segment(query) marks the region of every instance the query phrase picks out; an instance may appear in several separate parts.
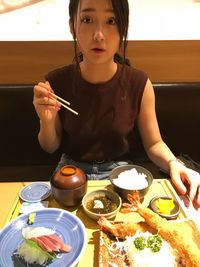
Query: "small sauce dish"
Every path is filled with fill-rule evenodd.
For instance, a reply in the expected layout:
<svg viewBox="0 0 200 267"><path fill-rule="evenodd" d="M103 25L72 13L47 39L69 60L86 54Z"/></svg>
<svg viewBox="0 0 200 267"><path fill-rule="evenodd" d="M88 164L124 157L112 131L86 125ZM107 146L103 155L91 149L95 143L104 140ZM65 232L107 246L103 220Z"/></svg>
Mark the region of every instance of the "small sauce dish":
<svg viewBox="0 0 200 267"><path fill-rule="evenodd" d="M164 196L156 196L151 200L149 205L152 210L160 216L169 220L176 219L181 211L179 203L174 199L172 197Z"/></svg>

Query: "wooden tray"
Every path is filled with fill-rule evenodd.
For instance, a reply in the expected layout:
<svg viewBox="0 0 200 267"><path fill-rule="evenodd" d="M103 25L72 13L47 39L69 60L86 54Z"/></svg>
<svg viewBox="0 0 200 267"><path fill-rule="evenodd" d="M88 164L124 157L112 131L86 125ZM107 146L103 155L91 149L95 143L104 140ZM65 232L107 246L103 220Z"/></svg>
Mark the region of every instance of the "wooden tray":
<svg viewBox="0 0 200 267"><path fill-rule="evenodd" d="M181 211L178 217L181 220L187 218L187 210L184 208L182 203L177 193L176 192L168 179L155 179L152 186L149 191L147 195L146 195L142 204L144 206L148 206L151 199L159 195L163 195L167 196L172 197L177 200L181 207ZM19 214L20 209L23 202L19 197L18 195L9 214L5 223L5 224L17 217ZM112 188L108 180L107 184L104 180L103 184L100 180L99 182L100 185L102 184L102 186L93 186L89 186L88 190L93 190L101 188L107 188L108 190L112 190ZM55 200L52 196L47 199L49 202L49 207L58 208L65 208L55 201ZM123 217L125 216L120 213L116 215L116 221L118 221L122 219L122 215ZM132 214L127 214L127 221L129 218L133 219ZM135 215L134 221L137 221L141 218ZM66 209L70 210L70 207Z"/></svg>

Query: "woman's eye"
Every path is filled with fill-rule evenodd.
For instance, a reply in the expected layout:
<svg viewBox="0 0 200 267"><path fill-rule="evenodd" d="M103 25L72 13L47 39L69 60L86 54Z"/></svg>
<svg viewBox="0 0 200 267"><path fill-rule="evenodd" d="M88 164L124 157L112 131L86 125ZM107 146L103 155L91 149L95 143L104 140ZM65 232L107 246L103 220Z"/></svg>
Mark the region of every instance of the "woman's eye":
<svg viewBox="0 0 200 267"><path fill-rule="evenodd" d="M87 24L92 23L92 19L89 17L83 17L81 20L82 23L86 23Z"/></svg>
<svg viewBox="0 0 200 267"><path fill-rule="evenodd" d="M107 23L111 25L116 25L116 19L113 17L112 17L108 19Z"/></svg>

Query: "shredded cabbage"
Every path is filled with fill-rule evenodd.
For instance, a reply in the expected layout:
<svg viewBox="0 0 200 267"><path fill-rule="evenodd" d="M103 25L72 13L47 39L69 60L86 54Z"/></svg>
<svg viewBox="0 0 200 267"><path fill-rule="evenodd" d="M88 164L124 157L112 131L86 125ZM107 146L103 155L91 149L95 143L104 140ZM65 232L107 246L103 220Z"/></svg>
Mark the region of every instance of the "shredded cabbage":
<svg viewBox="0 0 200 267"><path fill-rule="evenodd" d="M110 244L103 243L108 248L108 252L111 258L114 259L117 257L123 261L123 262L128 261L130 267L160 267L161 265L160 259L165 259L165 263L167 267L172 267L176 266L176 260L175 255L171 246L162 238L162 245L160 248L160 250L155 253L147 246L146 246L141 250L137 248L134 243L135 239L139 241L141 237L148 241L148 237L151 244L151 238L155 239L159 242L161 242L160 237L159 237L148 232L143 232L137 231L134 236L127 236L125 241L121 241L117 240L117 241ZM122 266L128 266L126 265L119 265Z"/></svg>
<svg viewBox="0 0 200 267"><path fill-rule="evenodd" d="M31 240L26 240L17 248L16 255L17 255L24 259L27 263L31 264L35 263L36 264L44 265L51 260L53 260L56 256L56 254L54 253L49 253L45 251L37 245L37 243Z"/></svg>
<svg viewBox="0 0 200 267"><path fill-rule="evenodd" d="M128 255L129 261L131 266L138 267L160 267L161 265L160 259L165 259L165 266L170 267L174 267L175 265L175 255L173 254L173 250L169 244L163 239L162 240L162 246L161 246L159 251L155 252L148 248L148 246L142 250L139 250L135 247L134 242L135 238L143 236L147 239L152 237L154 238L156 237L152 235L148 232L141 233L140 231L136 232L135 236L128 236L126 239L125 244L128 250Z"/></svg>

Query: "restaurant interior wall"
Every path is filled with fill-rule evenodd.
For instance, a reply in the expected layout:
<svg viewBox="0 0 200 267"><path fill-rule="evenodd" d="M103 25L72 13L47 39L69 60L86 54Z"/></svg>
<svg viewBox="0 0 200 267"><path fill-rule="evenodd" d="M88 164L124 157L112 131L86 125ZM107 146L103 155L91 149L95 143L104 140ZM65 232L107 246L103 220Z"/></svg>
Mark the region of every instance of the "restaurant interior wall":
<svg viewBox="0 0 200 267"><path fill-rule="evenodd" d="M128 47L127 56L131 61L132 65L147 72L150 78L154 82L200 82L200 41L192 40L194 41L130 41ZM25 41L5 41L0 43L0 84L34 84L44 79L44 74L55 68L71 63L73 58L73 43L70 41L41 41L37 42Z"/></svg>
<svg viewBox="0 0 200 267"><path fill-rule="evenodd" d="M170 0L166 1L156 0L147 1L143 0L138 1L134 0L129 0L131 14L130 19L129 42L127 54L133 65L146 71L153 82L169 82L200 81L200 33L199 29L200 21L200 3L193 0ZM68 1L64 0L23 1L21 3L29 2L28 6L21 8L16 7L14 11L6 12L0 14L0 84L10 84L35 83L42 79L45 73L50 70L63 65L71 63L73 56L73 46L68 26ZM31 5L31 1L36 3Z"/></svg>

